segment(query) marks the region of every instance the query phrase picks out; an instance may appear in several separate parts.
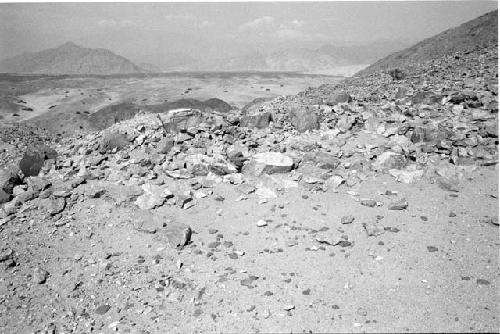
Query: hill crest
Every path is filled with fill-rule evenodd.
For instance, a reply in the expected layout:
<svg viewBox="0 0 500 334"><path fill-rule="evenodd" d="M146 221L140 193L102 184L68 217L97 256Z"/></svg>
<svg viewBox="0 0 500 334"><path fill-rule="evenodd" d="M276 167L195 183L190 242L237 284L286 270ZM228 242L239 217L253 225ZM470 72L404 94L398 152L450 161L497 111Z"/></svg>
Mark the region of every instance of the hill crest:
<svg viewBox="0 0 500 334"><path fill-rule="evenodd" d="M73 42L69 41L55 48L51 48L36 52L25 53L0 61L0 72L13 73L46 74L114 74L137 73L143 72L140 67L124 57L118 55L107 49L101 48L87 48L80 46Z"/></svg>

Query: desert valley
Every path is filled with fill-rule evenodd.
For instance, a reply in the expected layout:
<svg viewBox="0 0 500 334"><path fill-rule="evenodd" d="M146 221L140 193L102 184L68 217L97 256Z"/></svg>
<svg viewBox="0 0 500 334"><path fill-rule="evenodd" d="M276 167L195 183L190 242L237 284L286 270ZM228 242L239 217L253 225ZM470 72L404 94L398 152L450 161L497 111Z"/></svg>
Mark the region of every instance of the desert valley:
<svg viewBox="0 0 500 334"><path fill-rule="evenodd" d="M0 333L213 333L440 332L499 332L498 109L498 10L490 11L411 45L385 42L378 45L305 47L295 52L283 49L240 54L230 59L213 57L177 57L172 66L134 62L109 50L68 42L51 48L4 57L0 64ZM259 24L284 34L285 29L268 15L240 27L247 34ZM296 39L305 23L294 19L285 31ZM186 14L175 19L191 20Z"/></svg>

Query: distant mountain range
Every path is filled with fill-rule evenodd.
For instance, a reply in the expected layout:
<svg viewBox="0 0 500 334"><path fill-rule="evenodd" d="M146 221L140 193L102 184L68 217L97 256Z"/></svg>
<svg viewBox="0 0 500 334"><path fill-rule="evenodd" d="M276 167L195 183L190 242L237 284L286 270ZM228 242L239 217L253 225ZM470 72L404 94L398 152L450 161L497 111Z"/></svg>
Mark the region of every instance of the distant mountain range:
<svg viewBox="0 0 500 334"><path fill-rule="evenodd" d="M454 28L445 31L439 34L424 40L410 47L398 52L392 54L374 63L365 69L361 70L358 74L360 75L388 69L401 68L413 64L439 58L446 55L451 55L457 52L462 52L469 51L487 46L494 46L498 45L498 10L488 13Z"/></svg>
<svg viewBox="0 0 500 334"><path fill-rule="evenodd" d="M286 48L277 50L261 51L250 51L242 56L234 56L222 59L198 59L182 52L173 52L165 56L159 64L152 62L147 56L145 62L135 63L106 49L95 49L82 47L72 42L67 42L61 46L37 52L26 53L0 61L0 72L11 73L50 74L118 74L179 71L291 71L345 75L349 75L379 58L408 45L401 42L380 42L359 46L343 46L325 45L318 49L298 48Z"/></svg>
<svg viewBox="0 0 500 334"><path fill-rule="evenodd" d="M72 42L68 42L58 47L44 50L39 52L25 53L0 61L0 72L13 73L48 74L108 74L139 73L145 71L127 59L116 54L106 49L94 49L81 47Z"/></svg>
<svg viewBox="0 0 500 334"><path fill-rule="evenodd" d="M199 58L184 51L173 51L160 57L161 63L153 62L153 55L145 56L139 67L129 60L106 49L97 49L85 48L69 42L58 47L37 52L27 53L0 61L0 72L47 74L113 74L184 71L291 71L332 74L350 76L361 69L360 74L399 67L436 58L459 51L463 51L498 43L498 12L494 11L409 47L409 43L398 41L379 41L364 45L348 46L324 45L318 48L296 48L288 47L279 49L249 50L246 54L219 59L207 57Z"/></svg>
<svg viewBox="0 0 500 334"><path fill-rule="evenodd" d="M378 59L403 48L409 45L409 43L398 41L380 41L372 43L356 46L345 46L325 45L317 49L303 48L284 48L276 50L251 51L242 56L215 59L193 60L180 66L167 67L166 70L187 70L191 69L202 70L231 71L289 71L312 72L327 72L330 74L334 74L336 70L343 75L347 68L357 68L366 66Z"/></svg>

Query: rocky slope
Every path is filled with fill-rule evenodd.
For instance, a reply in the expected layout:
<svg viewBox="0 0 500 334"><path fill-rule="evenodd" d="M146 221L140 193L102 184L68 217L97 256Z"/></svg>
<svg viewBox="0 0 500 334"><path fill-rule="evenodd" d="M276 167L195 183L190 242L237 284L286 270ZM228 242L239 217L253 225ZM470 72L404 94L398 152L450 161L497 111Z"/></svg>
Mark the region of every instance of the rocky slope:
<svg viewBox="0 0 500 334"><path fill-rule="evenodd" d="M457 53L404 68L405 79L395 80L387 73L379 72L268 101L260 101L242 111L214 112L186 109L168 113L145 113L85 136L36 145L23 152L15 137L5 136L1 160L13 163L1 172L0 269L0 325L2 332L114 332L161 333L167 328L174 332L359 332L496 331L498 324L498 75L496 47Z"/></svg>
<svg viewBox="0 0 500 334"><path fill-rule="evenodd" d="M447 30L437 35L424 40L411 47L392 54L374 63L365 69L359 72L359 74L371 73L392 68L404 67L413 64L435 59L458 52L464 52L471 51L478 48L490 47L494 47L498 45L498 11L493 11L463 24L458 27Z"/></svg>
<svg viewBox="0 0 500 334"><path fill-rule="evenodd" d="M68 42L58 47L37 52L27 53L0 61L0 72L11 73L52 74L114 74L137 73L143 72L140 68L125 58L105 49L94 49L81 47L71 42Z"/></svg>

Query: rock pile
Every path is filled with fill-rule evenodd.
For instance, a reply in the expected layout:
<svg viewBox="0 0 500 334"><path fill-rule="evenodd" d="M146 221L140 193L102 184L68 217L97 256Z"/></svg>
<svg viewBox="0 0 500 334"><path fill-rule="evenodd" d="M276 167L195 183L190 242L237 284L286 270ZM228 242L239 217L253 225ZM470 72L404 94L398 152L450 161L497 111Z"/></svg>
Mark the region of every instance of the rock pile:
<svg viewBox="0 0 500 334"><path fill-rule="evenodd" d="M388 173L403 183L412 183L426 176L433 181L439 180L446 187L456 186L458 178L478 167L498 164L498 114L496 48L464 54L458 54L406 69L404 80L394 80L389 74L383 73L347 80L339 85L307 90L299 95L262 102L252 115L241 115L236 111L221 113L184 109L165 114L145 114L114 125L103 131L78 139L65 139L55 146L59 155L45 147L36 153L27 152L19 165L25 177L36 177L46 161L53 162L43 175L53 182L62 180L63 187L76 186L89 180L100 180L119 183L128 187L142 187L143 194L134 202L142 209L152 209L166 203L187 208L194 206L197 198L209 195L209 184L215 182L255 185L261 175L293 172L275 184L275 191L297 182L311 191L336 191L340 187L351 187L378 173ZM11 197L14 185L4 180L3 199ZM175 180L184 189L174 194L165 184ZM17 191L15 202L24 196L24 192Z"/></svg>

